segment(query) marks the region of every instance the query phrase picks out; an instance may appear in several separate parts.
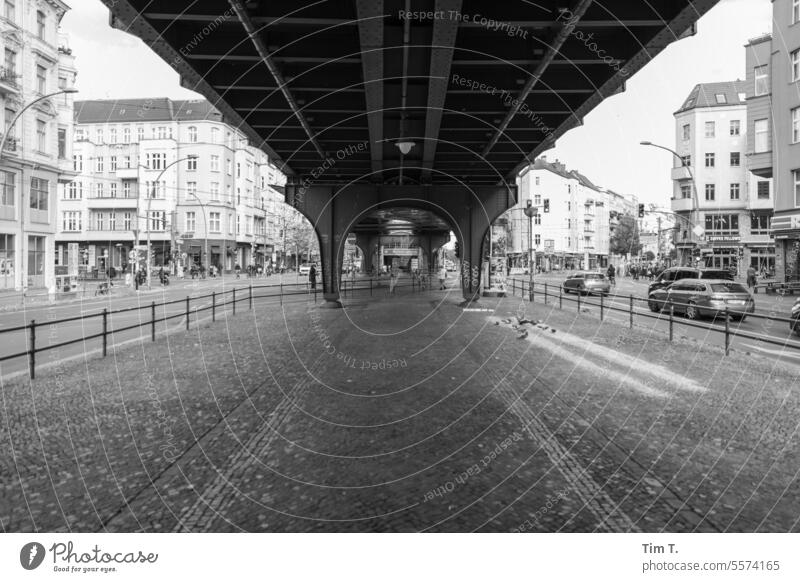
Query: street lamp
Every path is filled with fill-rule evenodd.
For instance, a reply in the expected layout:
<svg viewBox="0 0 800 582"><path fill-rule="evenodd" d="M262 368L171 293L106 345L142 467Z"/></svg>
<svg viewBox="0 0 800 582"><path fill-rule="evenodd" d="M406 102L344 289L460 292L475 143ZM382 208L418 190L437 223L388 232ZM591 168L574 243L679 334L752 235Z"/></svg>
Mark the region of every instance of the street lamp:
<svg viewBox="0 0 800 582"><path fill-rule="evenodd" d="M529 301L533 301L534 270L535 268L535 252L533 248L533 238L532 231L533 217L537 215L538 211L538 208L532 205L532 201L528 198L526 207L524 210L525 214L528 218L529 226Z"/></svg>
<svg viewBox="0 0 800 582"><path fill-rule="evenodd" d="M151 288L151 271L150 266L151 258L151 216L150 212L152 199L155 197L159 181L167 169L181 162L194 159L198 159L196 155L189 155L175 160L163 168L153 183L152 189L148 198L148 202L146 218L147 222L147 248L146 271L148 289ZM207 235L206 237L206 246L207 244ZM208 262L208 255L206 259Z"/></svg>
<svg viewBox="0 0 800 582"><path fill-rule="evenodd" d="M0 140L0 162L1 162L8 136L13 127L27 109L39 102L57 95L64 94L73 94L79 91L74 88L66 88L40 96L32 100L21 108L15 115L7 126ZM20 274L20 283L23 293L27 287L27 278L25 260L24 242L25 236L25 218L24 187L20 189L20 238L18 247L19 249L19 265L17 270Z"/></svg>
<svg viewBox="0 0 800 582"><path fill-rule="evenodd" d="M204 244L206 260L206 271L208 271L209 263L208 265L209 255L208 251L209 233L208 224L205 206L196 194L192 192L187 191L186 193L191 196L195 198L200 206L203 214L204 222L205 235L204 240Z"/></svg>
<svg viewBox="0 0 800 582"><path fill-rule="evenodd" d="M704 230L699 224L699 215L697 220L695 220L695 212L699 212L699 197L695 179L691 168L676 151L664 146L647 141L641 141L639 145L655 147L669 152L679 160L681 164L687 171L689 175L692 187L692 196L693 208L690 212L690 223L694 224L693 232L698 238L703 234Z"/></svg>

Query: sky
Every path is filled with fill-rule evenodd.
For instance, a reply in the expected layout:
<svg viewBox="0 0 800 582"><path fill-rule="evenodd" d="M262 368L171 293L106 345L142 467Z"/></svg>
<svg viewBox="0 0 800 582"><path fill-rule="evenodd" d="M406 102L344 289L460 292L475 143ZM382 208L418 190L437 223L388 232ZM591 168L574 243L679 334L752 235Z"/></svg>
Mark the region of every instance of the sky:
<svg viewBox="0 0 800 582"><path fill-rule="evenodd" d="M625 92L607 99L584 119L584 125L566 133L546 155L551 160L558 159L572 169L579 170L598 185L625 194L635 195L643 202L668 208L672 190L670 171L672 161L670 153L638 144L645 140L675 148L674 113L697 83L728 81L745 78L745 43L750 39L771 31L771 0L721 0L719 4L705 15L697 24L697 35L673 43L640 71L628 80ZM78 99L170 97L176 99L202 98L197 94L180 87L178 75L139 39L109 26L108 11L99 0L73 0L71 9L62 20L62 29L69 34L71 47L76 58Z"/></svg>

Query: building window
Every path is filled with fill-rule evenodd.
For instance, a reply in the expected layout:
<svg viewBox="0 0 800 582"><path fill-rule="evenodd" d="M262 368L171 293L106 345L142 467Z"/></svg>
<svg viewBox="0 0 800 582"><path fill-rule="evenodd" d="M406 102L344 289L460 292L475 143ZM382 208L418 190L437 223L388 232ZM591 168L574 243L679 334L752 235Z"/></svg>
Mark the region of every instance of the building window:
<svg viewBox="0 0 800 582"><path fill-rule="evenodd" d="M210 198L212 202L219 202L220 188L219 182L210 182Z"/></svg>
<svg viewBox="0 0 800 582"><path fill-rule="evenodd" d="M111 198L116 198L117 196L117 183L112 181L109 185L109 194Z"/></svg>
<svg viewBox="0 0 800 582"><path fill-rule="evenodd" d="M102 156L95 158L95 173L102 173L104 170L104 159Z"/></svg>
<svg viewBox="0 0 800 582"><path fill-rule="evenodd" d="M67 193L67 199L76 200L82 198L82 187L80 183L73 181L68 184Z"/></svg>
<svg viewBox="0 0 800 582"><path fill-rule="evenodd" d="M681 165L687 167L691 167L691 155L685 155L680 158L681 162Z"/></svg>
<svg viewBox="0 0 800 582"><path fill-rule="evenodd" d="M110 171L112 172L116 172L118 166L117 165L117 157L115 156L110 156Z"/></svg>
<svg viewBox="0 0 800 582"><path fill-rule="evenodd" d="M800 107L796 107L791 111L792 119L792 143L800 143Z"/></svg>
<svg viewBox="0 0 800 582"><path fill-rule="evenodd" d="M4 15L6 19L12 22L16 21L15 20L15 15L16 11L15 6L15 0L5 0L4 5Z"/></svg>
<svg viewBox="0 0 800 582"><path fill-rule="evenodd" d="M146 181L145 184L147 196L151 198L165 198L166 190L166 181L163 180L159 182L152 181Z"/></svg>
<svg viewBox="0 0 800 582"><path fill-rule="evenodd" d="M715 136L715 122L713 121L707 121L709 122L705 122L705 137L708 138L714 138Z"/></svg>
<svg viewBox="0 0 800 582"><path fill-rule="evenodd" d="M705 167L715 167L715 154L713 153L706 153L705 156Z"/></svg>
<svg viewBox="0 0 800 582"><path fill-rule="evenodd" d="M240 234L241 230L241 216L237 214L236 219L236 233L237 235Z"/></svg>
<svg viewBox="0 0 800 582"><path fill-rule="evenodd" d="M790 56L791 60L791 78L793 82L800 80L800 49L799 49L792 52Z"/></svg>
<svg viewBox="0 0 800 582"><path fill-rule="evenodd" d="M541 235L539 234L535 234L534 237L534 244L538 247L541 243Z"/></svg>
<svg viewBox="0 0 800 582"><path fill-rule="evenodd" d="M196 216L194 211L186 212L185 228L186 232L194 232L196 228Z"/></svg>
<svg viewBox="0 0 800 582"><path fill-rule="evenodd" d="M766 214L755 214L751 216L751 235L770 235L770 215Z"/></svg>
<svg viewBox="0 0 800 582"><path fill-rule="evenodd" d="M242 163L238 162L236 164L236 176L237 178L241 178L241 164Z"/></svg>
<svg viewBox="0 0 800 582"><path fill-rule="evenodd" d="M131 196L131 182L129 181L123 181L122 185L123 187L122 189L124 198L130 198Z"/></svg>
<svg viewBox="0 0 800 582"><path fill-rule="evenodd" d="M692 193L691 186L689 185L682 185L680 188L681 194L681 198L684 199L688 199L692 197Z"/></svg>
<svg viewBox="0 0 800 582"><path fill-rule="evenodd" d="M45 40L46 30L46 21L44 12L38 10L36 15L37 19L37 35L40 40Z"/></svg>
<svg viewBox="0 0 800 582"><path fill-rule="evenodd" d="M196 171L197 169L197 157L192 157L187 160L187 170L190 171Z"/></svg>
<svg viewBox="0 0 800 582"><path fill-rule="evenodd" d="M123 230L131 230L131 226L132 214L131 212L125 212L123 215Z"/></svg>
<svg viewBox="0 0 800 582"><path fill-rule="evenodd" d="M221 232L220 216L220 212L209 212L209 228L210 232L218 233Z"/></svg>
<svg viewBox="0 0 800 582"><path fill-rule="evenodd" d="M731 152L730 155L730 165L733 167L739 167L740 165L740 152Z"/></svg>
<svg viewBox="0 0 800 582"><path fill-rule="evenodd" d="M792 178L793 188L795 200L795 206L800 208L800 169L792 170Z"/></svg>
<svg viewBox="0 0 800 582"><path fill-rule="evenodd" d="M189 126L187 132L188 130L188 141L191 143L196 143L198 139L197 128L198 127L193 126Z"/></svg>
<svg viewBox="0 0 800 582"><path fill-rule="evenodd" d="M230 158L226 158L226 171L227 175L232 176L233 169L232 162Z"/></svg>
<svg viewBox="0 0 800 582"><path fill-rule="evenodd" d="M57 138L58 142L58 159L66 159L66 128L58 128Z"/></svg>
<svg viewBox="0 0 800 582"><path fill-rule="evenodd" d="M740 198L740 183L731 183L730 186L730 199L733 200L739 200Z"/></svg>
<svg viewBox="0 0 800 582"><path fill-rule="evenodd" d="M541 205L541 196L540 194L536 194L534 197L533 205L537 206Z"/></svg>
<svg viewBox="0 0 800 582"><path fill-rule="evenodd" d="M792 24L800 22L800 0L793 0L792 9Z"/></svg>
<svg viewBox="0 0 800 582"><path fill-rule="evenodd" d="M131 132L130 127L124 127L122 133L122 137L123 143L130 143L131 139Z"/></svg>
<svg viewBox="0 0 800 582"><path fill-rule="evenodd" d="M165 211L151 211L149 215L150 221L150 230L157 231L164 231L166 228L165 218L166 214Z"/></svg>
<svg viewBox="0 0 800 582"><path fill-rule="evenodd" d="M730 135L733 136L739 136L740 134L740 120L731 120L730 123Z"/></svg>
<svg viewBox="0 0 800 582"><path fill-rule="evenodd" d="M735 236L739 234L739 216L735 214L706 214L705 219L705 229L708 234L719 236Z"/></svg>
<svg viewBox="0 0 800 582"><path fill-rule="evenodd" d="M228 229L228 233L229 235L233 235L233 217L232 213L228 213L227 221Z"/></svg>
<svg viewBox="0 0 800 582"><path fill-rule="evenodd" d="M769 80L768 65L762 65L754 68L755 82L755 96L765 95L769 93Z"/></svg>
<svg viewBox="0 0 800 582"><path fill-rule="evenodd" d="M717 104L726 104L727 100L726 95L722 93L717 93L719 94L715 94L715 99Z"/></svg>
<svg viewBox="0 0 800 582"><path fill-rule="evenodd" d="M4 62L5 72L4 76L7 81L17 85L16 76L16 69L17 53L13 50L5 47Z"/></svg>
<svg viewBox="0 0 800 582"><path fill-rule="evenodd" d="M114 231L116 230L116 212L112 210L109 214L109 230Z"/></svg>
<svg viewBox="0 0 800 582"><path fill-rule="evenodd" d="M214 172L219 172L220 170L220 159L218 155L211 155L210 158L210 170Z"/></svg>
<svg viewBox="0 0 800 582"><path fill-rule="evenodd" d="M71 232L80 231L82 230L81 219L81 212L77 211L68 211L62 213L62 231Z"/></svg>
<svg viewBox="0 0 800 582"><path fill-rule="evenodd" d="M541 225L542 215L537 213L534 217L534 224L537 225Z"/></svg>
<svg viewBox="0 0 800 582"><path fill-rule="evenodd" d="M715 184L706 184L705 187L705 200L710 201L716 200L715 199Z"/></svg>
<svg viewBox="0 0 800 582"><path fill-rule="evenodd" d="M104 184L101 182L99 182L94 184L94 193L95 191L94 197L97 198L104 198Z"/></svg>
<svg viewBox="0 0 800 582"><path fill-rule="evenodd" d="M197 197L197 183L193 181L189 181L191 182L187 182L187 196L193 199Z"/></svg>
<svg viewBox="0 0 800 582"><path fill-rule="evenodd" d="M46 153L47 149L47 134L46 130L47 126L46 122L42 120L37 120L37 150L41 153Z"/></svg>
<svg viewBox="0 0 800 582"><path fill-rule="evenodd" d="M219 143L219 135L220 131L219 128L215 127L211 128L211 144L215 144Z"/></svg>
<svg viewBox="0 0 800 582"><path fill-rule="evenodd" d="M755 136L754 145L755 153L760 153L769 151L768 126L768 119L760 119L754 121L754 130Z"/></svg>
<svg viewBox="0 0 800 582"><path fill-rule="evenodd" d="M48 180L32 177L30 185L30 208L33 209L43 211L47 211L49 207L49 184Z"/></svg>
<svg viewBox="0 0 800 582"><path fill-rule="evenodd" d="M770 199L770 182L766 180L762 181L757 181L757 199Z"/></svg>
<svg viewBox="0 0 800 582"><path fill-rule="evenodd" d="M28 236L28 255L27 276L44 276L46 238L42 236Z"/></svg>
<svg viewBox="0 0 800 582"><path fill-rule="evenodd" d="M73 171L80 172L84 171L83 170L82 155L76 155L73 155Z"/></svg>
<svg viewBox="0 0 800 582"><path fill-rule="evenodd" d="M144 133L145 131L143 126L137 126L137 141L140 142L144 140Z"/></svg>
<svg viewBox="0 0 800 582"><path fill-rule="evenodd" d="M95 139L96 144L101 144L105 143L104 140L104 132L102 128L98 128L97 130L96 128L96 141Z"/></svg>
<svg viewBox="0 0 800 582"><path fill-rule="evenodd" d="M690 124L686 124L682 126L682 137L683 141L689 141L691 137L691 128Z"/></svg>
<svg viewBox="0 0 800 582"><path fill-rule="evenodd" d="M15 206L15 174L11 172L0 171L0 180L2 180L2 188L0 191L0 205L11 207Z"/></svg>

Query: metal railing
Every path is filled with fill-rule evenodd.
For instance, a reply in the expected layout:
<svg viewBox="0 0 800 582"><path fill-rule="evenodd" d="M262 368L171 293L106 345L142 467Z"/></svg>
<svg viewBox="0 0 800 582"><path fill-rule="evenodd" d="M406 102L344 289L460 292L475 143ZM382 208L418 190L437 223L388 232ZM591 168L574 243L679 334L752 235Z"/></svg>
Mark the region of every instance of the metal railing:
<svg viewBox="0 0 800 582"><path fill-rule="evenodd" d="M648 299L637 297L633 295L611 294L607 297L602 294L596 297L589 295L584 296L576 290L574 296L567 293L562 285L554 285L546 283L534 283L532 302L541 297L545 305L552 301L558 301L558 308L563 310L565 301L575 303L579 314L584 307L598 307L600 322L604 321L607 312L615 312L627 314L629 328L633 328L635 318L640 318L668 322L669 341L673 341L675 326L691 327L721 334L724 344L725 355L729 356L731 341L735 338L747 339L796 350L800 350L800 338L794 340L790 335L782 340L773 336L756 333L731 327L731 319L744 316L752 320L761 320L765 322L764 327L772 327L776 324L785 324L784 328L789 335L796 322L792 318L748 312L729 308L717 311L717 316L723 318L723 326L713 325L714 320L702 321L676 318L675 310L681 311L691 304L668 300L655 311L650 307ZM512 295L519 295L527 299L529 286L527 281L511 279L507 289L511 290ZM625 303L624 307L620 307L620 302Z"/></svg>
<svg viewBox="0 0 800 582"><path fill-rule="evenodd" d="M0 356L0 363L15 359L26 358L28 363L28 376L34 380L37 363L37 354L81 343L97 340L103 357L107 355L109 347L114 345L114 336L130 330L149 328L151 342L156 340L158 325L184 318L186 331L190 330L190 323L200 321L199 313L210 312L210 322L216 322L218 310L231 306L232 315L236 315L238 305L246 302L248 310L252 310L254 301L261 299L277 299L281 305L289 297L313 295L313 301L317 303L318 295L322 290L318 287L311 288L309 281L299 283L285 283L262 285L245 285L207 294L183 297L169 301L116 309L105 308L95 313L78 315L39 323L35 319L26 324L0 330L0 341L8 345L13 345L7 338L11 334L24 332L27 338L26 350ZM81 321L80 330L93 327L98 331L59 342L45 345L37 337L37 331L44 327L50 334L59 324ZM340 283L341 296L353 295L356 291L369 290L371 295L378 289L389 285L387 278L372 279L367 280L349 281L343 279ZM126 313L139 313L135 323L112 328L113 318ZM393 289L408 288L419 291L431 288L420 284L418 280L412 279L411 283L397 284Z"/></svg>

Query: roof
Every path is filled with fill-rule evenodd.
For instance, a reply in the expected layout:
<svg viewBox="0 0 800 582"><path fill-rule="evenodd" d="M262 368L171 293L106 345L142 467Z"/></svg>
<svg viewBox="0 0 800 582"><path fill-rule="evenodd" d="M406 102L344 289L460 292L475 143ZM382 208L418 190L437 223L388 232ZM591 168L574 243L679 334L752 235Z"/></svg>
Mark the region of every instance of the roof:
<svg viewBox="0 0 800 582"><path fill-rule="evenodd" d="M740 94L744 96L747 92L747 82L740 80L733 81L712 83L704 83L696 85L690 93L677 113L686 111L697 108L725 107L735 105L746 105L745 98L740 98Z"/></svg>
<svg viewBox="0 0 800 582"><path fill-rule="evenodd" d="M174 100L163 98L133 99L119 99L76 101L74 105L74 119L76 123L111 123L122 122L137 123L163 121L178 121L205 120L222 121L222 114L206 100Z"/></svg>

